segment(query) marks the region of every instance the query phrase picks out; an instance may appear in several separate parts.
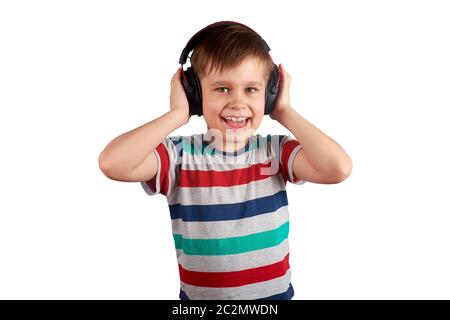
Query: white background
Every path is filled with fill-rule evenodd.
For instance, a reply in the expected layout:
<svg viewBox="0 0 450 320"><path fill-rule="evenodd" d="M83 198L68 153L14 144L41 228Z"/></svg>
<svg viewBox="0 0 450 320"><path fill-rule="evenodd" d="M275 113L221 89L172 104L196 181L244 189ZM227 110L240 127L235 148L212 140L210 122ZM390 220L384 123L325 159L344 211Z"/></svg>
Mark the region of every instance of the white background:
<svg viewBox="0 0 450 320"><path fill-rule="evenodd" d="M291 102L298 112L341 145L354 160L352 175L342 183L331 185L312 184L288 185L292 279L297 299L450 299L450 293L449 138L450 76L450 9L447 1L169 1L80 1L2 1L0 5L0 137L1 141L0 246L0 299L178 299L179 278L167 204L164 195L147 196L139 184L113 181L104 176L98 166L98 155L112 138L161 116L169 110L170 79L178 67L180 53L191 36L206 25L221 20L239 21L256 30L268 42L275 64L283 63L292 77ZM172 135L205 132L204 118L194 116L187 125L174 131ZM286 129L266 116L257 133L290 134Z"/></svg>

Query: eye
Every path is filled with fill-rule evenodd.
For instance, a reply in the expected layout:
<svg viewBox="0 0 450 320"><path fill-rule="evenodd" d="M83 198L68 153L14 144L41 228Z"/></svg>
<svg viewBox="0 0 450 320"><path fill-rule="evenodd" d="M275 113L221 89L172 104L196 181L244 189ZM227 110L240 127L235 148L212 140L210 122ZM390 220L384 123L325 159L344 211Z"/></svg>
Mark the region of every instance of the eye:
<svg viewBox="0 0 450 320"><path fill-rule="evenodd" d="M225 89L228 90L228 88L226 87L220 87L215 89L217 90L215 91L220 90L218 91L220 92L225 93L229 92L220 91L221 89ZM258 91L258 89L253 87L250 87L246 89L251 89L255 90L250 92L250 93L254 93Z"/></svg>
<svg viewBox="0 0 450 320"><path fill-rule="evenodd" d="M226 89L228 90L228 88L224 87L220 87L215 90ZM218 91L221 92L223 91Z"/></svg>

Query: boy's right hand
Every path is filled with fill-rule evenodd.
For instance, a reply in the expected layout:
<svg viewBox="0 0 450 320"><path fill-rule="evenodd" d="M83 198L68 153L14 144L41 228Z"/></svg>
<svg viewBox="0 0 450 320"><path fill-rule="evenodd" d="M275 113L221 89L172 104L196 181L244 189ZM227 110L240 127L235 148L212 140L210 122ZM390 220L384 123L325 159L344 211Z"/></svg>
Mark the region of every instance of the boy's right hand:
<svg viewBox="0 0 450 320"><path fill-rule="evenodd" d="M189 105L188 100L181 81L182 71L181 66L173 76L171 80L170 106L170 111L173 111L179 115L182 125L187 124L190 118L189 109Z"/></svg>

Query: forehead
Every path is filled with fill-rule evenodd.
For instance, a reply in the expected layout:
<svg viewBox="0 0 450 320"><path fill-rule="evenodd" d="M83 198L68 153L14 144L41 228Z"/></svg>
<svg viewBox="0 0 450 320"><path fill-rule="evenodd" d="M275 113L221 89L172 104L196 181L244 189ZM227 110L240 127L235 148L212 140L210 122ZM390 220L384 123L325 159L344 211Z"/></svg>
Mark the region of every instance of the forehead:
<svg viewBox="0 0 450 320"><path fill-rule="evenodd" d="M247 58L240 63L237 67L225 69L221 72L214 70L210 73L205 76L204 82L210 85L225 84L242 84L263 85L264 81L264 67L262 63L258 60L254 58Z"/></svg>

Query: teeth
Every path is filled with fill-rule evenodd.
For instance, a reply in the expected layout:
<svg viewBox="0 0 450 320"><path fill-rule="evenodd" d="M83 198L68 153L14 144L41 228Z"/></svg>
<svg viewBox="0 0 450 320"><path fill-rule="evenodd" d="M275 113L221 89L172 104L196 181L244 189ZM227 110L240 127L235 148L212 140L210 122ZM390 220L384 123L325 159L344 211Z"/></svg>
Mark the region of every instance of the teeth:
<svg viewBox="0 0 450 320"><path fill-rule="evenodd" d="M224 117L225 119L237 122L240 121L245 120L248 118L244 117L237 118L233 117Z"/></svg>

